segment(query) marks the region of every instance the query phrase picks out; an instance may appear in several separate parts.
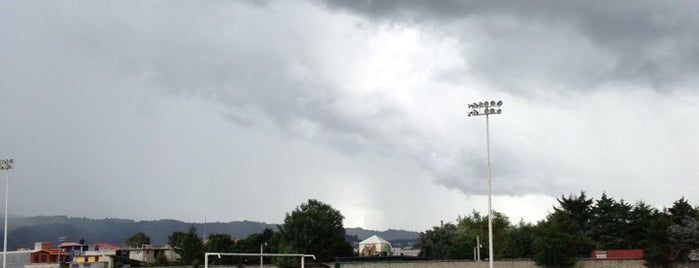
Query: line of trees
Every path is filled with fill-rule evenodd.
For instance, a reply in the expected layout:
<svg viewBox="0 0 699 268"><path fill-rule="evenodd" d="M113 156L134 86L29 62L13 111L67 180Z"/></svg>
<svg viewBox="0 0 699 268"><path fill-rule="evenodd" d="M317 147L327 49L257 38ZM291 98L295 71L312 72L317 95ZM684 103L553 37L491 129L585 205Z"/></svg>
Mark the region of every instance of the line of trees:
<svg viewBox="0 0 699 268"><path fill-rule="evenodd" d="M267 228L261 233L252 234L244 238L236 240L228 234L209 234L205 241L198 236L196 228L192 225L187 232L173 232L168 238L169 243L180 257L177 263L169 263L164 256L158 256L154 265L158 266L179 265L191 265L195 267L203 264L205 252L232 253L259 253L261 245L265 253L281 253L312 254L320 261L333 261L335 257L353 256L353 249L346 239L343 223L344 218L340 212L329 205L316 200L310 199L291 212L287 213L283 224L278 227L278 232ZM216 265L251 265L260 263L260 257L243 257L223 256L219 258L210 258L208 263ZM295 266L299 260L286 258L269 259L264 258L265 263L274 263L280 267ZM127 239L126 243L130 245L140 245L151 239L144 233L138 233Z"/></svg>
<svg viewBox="0 0 699 268"><path fill-rule="evenodd" d="M653 267L662 267L673 261L689 262L691 250L699 249L699 215L696 207L692 207L684 197L674 202L672 208L660 210L651 207L643 202L638 202L632 205L622 200L618 201L604 194L597 201L587 197L584 191L577 195L563 196L557 200L558 204L546 218L535 225L521 221L513 225L505 215L494 211L493 228L493 237L494 255L496 259L526 258L535 260L539 265L558 267L566 267L573 266L578 258L590 257L591 252L596 249L643 249L646 265ZM474 211L469 215L458 218L455 224L447 223L421 233L417 246L420 250L420 257L438 259L474 259L477 235L482 242L481 255L488 256L487 216Z"/></svg>

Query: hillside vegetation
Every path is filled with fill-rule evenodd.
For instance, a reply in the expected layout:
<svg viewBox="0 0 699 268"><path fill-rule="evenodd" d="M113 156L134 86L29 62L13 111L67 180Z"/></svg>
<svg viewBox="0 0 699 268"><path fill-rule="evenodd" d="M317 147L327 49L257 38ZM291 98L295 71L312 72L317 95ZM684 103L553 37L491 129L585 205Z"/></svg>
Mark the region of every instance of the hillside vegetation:
<svg viewBox="0 0 699 268"><path fill-rule="evenodd" d="M151 239L153 245L165 245L168 241L168 236L177 231L187 231L190 226L194 226L200 236L218 233L227 234L233 237L242 238L255 233L259 233L267 228L277 230L277 225L260 222L248 221L217 222L207 223L191 223L174 220L137 221L126 219L117 219L113 218L101 219L78 218L63 216L36 216L32 217L13 217L9 219L8 249L25 248L32 248L35 242L49 242L55 245L60 237L65 237L71 241L78 241L83 239L88 243L104 242L122 246L126 239L133 234L140 232L147 234ZM397 230L377 231L358 228L346 228L347 235L362 240L374 235L378 235L388 240L415 240L420 235L416 232Z"/></svg>

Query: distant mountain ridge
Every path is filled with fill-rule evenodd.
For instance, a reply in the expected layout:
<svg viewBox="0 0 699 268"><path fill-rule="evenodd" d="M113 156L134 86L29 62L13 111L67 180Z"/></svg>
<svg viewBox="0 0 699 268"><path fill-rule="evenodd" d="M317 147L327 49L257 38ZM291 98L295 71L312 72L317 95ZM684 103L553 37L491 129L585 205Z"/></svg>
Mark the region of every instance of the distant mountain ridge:
<svg viewBox="0 0 699 268"><path fill-rule="evenodd" d="M394 240L409 240L416 239L420 236L418 232L399 230L389 229L385 231L366 230L362 228L346 228L346 235L355 235L361 240L366 239L374 235L377 235L384 239L389 241Z"/></svg>
<svg viewBox="0 0 699 268"><path fill-rule="evenodd" d="M174 220L133 221L135 220L110 218L101 219L78 218L63 216L36 216L32 217L12 217L8 219L8 249L25 248L32 248L35 242L48 242L55 245L60 237L66 237L68 241L77 241L84 239L86 243L104 242L122 246L127 238L136 233L143 232L151 238L151 243L155 245L165 245L168 241L168 236L177 231L186 232L190 226L194 225L200 236L216 233L224 233L238 238L242 238L255 233L259 233L267 228L277 231L277 225L260 222L242 221L202 223L190 223ZM376 231L359 228L346 228L347 235L356 236L359 240L363 240L373 235L377 235L387 240L415 240L420 235L416 232L398 230Z"/></svg>

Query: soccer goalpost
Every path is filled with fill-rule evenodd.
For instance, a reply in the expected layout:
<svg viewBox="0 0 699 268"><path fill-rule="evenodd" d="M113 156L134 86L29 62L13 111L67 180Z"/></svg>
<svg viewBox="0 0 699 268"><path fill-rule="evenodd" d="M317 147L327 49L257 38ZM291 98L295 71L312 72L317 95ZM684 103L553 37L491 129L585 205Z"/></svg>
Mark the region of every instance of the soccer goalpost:
<svg viewBox="0 0 699 268"><path fill-rule="evenodd" d="M300 258L302 268L305 268L305 264L304 260L309 257L316 261L315 255L305 254L287 254L265 253L227 253L205 252L205 261L204 268L208 268L208 262L209 256L217 256L220 260L221 256L245 256L250 257L259 256L260 258L265 257L295 257ZM262 263L260 263L260 264L262 268Z"/></svg>

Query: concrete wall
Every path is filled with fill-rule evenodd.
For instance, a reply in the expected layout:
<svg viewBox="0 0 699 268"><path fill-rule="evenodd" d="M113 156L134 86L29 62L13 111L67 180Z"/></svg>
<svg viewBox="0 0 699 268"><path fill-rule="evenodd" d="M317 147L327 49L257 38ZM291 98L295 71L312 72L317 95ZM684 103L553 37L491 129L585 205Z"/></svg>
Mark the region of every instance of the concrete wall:
<svg viewBox="0 0 699 268"><path fill-rule="evenodd" d="M413 262L369 263L345 263L341 264L341 268L488 268L488 261L477 262L471 261L411 261ZM645 268L643 260L603 260L583 259L577 261L575 268ZM511 261L494 261L494 267L501 268L541 268L532 261L522 260L513 260ZM688 265L677 263L670 266L672 268L699 268L699 262L693 262ZM234 268L238 266L209 266L209 268ZM263 268L276 268L276 266L269 264L265 264ZM260 267L259 265L250 265L245 268L255 268ZM334 263L326 263L330 268L334 267ZM183 266L179 268L192 268L189 266ZM172 267L162 267L165 268L174 268Z"/></svg>
<svg viewBox="0 0 699 268"><path fill-rule="evenodd" d="M26 265L30 263L30 261L31 251L11 251L6 252L7 256L6 267L9 268L22 268ZM0 252L0 262L2 262L3 256L2 252L1 254Z"/></svg>
<svg viewBox="0 0 699 268"><path fill-rule="evenodd" d="M69 268L107 268L111 265L107 262L92 262L90 263L70 263L68 267Z"/></svg>
<svg viewBox="0 0 699 268"><path fill-rule="evenodd" d="M623 267L646 267L643 260L599 260L589 259L587 260L578 260L575 267L578 268L602 268Z"/></svg>
<svg viewBox="0 0 699 268"><path fill-rule="evenodd" d="M406 262L384 263L345 263L340 266L343 268L488 268L488 261L479 262L469 261L420 261L418 262ZM582 259L577 262L574 268L641 268L646 267L643 260L602 260ZM503 268L541 268L532 261L520 260L513 260L511 261L494 261L494 267ZM684 264L676 264L670 267L677 268L699 268L699 263L695 262L686 267ZM332 268L334 264L327 264Z"/></svg>
<svg viewBox="0 0 699 268"><path fill-rule="evenodd" d="M488 268L488 262L482 261L483 262L465 261L411 261L409 262L363 263L345 263L341 264L341 267L346 268ZM494 263L494 267L503 268L540 268L531 261L498 261Z"/></svg>

